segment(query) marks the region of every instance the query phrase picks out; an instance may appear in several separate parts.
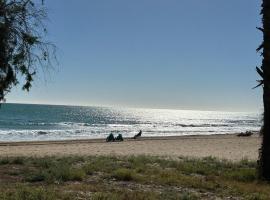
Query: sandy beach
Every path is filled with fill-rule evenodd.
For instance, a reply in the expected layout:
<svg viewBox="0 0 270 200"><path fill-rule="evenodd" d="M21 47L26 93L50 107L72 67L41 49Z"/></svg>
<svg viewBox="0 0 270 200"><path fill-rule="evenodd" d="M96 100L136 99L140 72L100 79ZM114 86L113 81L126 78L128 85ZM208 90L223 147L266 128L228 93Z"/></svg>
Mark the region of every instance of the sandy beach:
<svg viewBox="0 0 270 200"><path fill-rule="evenodd" d="M127 139L123 142L106 143L105 141L100 139L86 140L58 141L34 142L18 142L0 143L0 156L35 156L39 157L46 156L56 156L79 155L143 155L166 156L176 158L180 156L199 157L213 156L222 159L228 159L233 161L237 161L246 158L250 160L256 160L258 157L258 151L260 144L260 139L257 134L250 137L238 137L235 135L222 135L200 136L163 137L145 138L140 138L139 140Z"/></svg>

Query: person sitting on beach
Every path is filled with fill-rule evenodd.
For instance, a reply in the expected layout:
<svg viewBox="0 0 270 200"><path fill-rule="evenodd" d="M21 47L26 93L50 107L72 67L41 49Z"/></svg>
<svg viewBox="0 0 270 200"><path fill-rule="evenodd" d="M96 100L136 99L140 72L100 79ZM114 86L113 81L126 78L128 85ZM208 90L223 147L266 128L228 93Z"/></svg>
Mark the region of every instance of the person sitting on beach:
<svg viewBox="0 0 270 200"><path fill-rule="evenodd" d="M124 140L122 134L119 134L115 139L116 141L120 141L120 142Z"/></svg>
<svg viewBox="0 0 270 200"><path fill-rule="evenodd" d="M115 140L115 138L113 134L111 132L110 135L106 138L106 142L114 142Z"/></svg>
<svg viewBox="0 0 270 200"><path fill-rule="evenodd" d="M139 133L134 136L133 139L138 139L136 138L141 137L142 133L142 130L140 130Z"/></svg>

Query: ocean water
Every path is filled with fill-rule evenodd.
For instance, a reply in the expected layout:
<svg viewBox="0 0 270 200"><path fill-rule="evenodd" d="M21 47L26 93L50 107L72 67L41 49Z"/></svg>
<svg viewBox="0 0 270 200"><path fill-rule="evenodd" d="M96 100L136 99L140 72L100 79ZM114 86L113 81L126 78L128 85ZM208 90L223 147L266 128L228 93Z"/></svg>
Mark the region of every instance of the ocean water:
<svg viewBox="0 0 270 200"><path fill-rule="evenodd" d="M258 131L261 125L260 114L256 113L234 112L200 111L178 110L152 109L127 109L100 107L66 106L48 105L37 105L15 104L3 104L0 110L0 141L25 141L58 140L75 139L98 138L104 138L110 133L116 134L120 133L125 137L134 136L139 130L143 130L143 136L171 136L194 135L229 134L247 131Z"/></svg>

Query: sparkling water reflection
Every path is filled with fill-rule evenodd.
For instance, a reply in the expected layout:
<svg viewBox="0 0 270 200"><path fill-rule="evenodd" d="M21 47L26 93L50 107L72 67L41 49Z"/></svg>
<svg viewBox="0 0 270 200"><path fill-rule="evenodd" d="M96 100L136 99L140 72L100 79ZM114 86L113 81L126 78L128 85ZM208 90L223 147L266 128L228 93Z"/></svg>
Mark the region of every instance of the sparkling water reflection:
<svg viewBox="0 0 270 200"><path fill-rule="evenodd" d="M158 109L128 109L97 107L63 106L45 105L5 104L0 108L0 141L15 141L38 140L58 140L71 139L94 138L105 138L108 134L112 132L116 134L121 133L124 137L128 137L132 136L140 130L142 130L144 136L170 136L191 135L233 133L245 131L259 131L261 124L259 113L207 111L172 110Z"/></svg>

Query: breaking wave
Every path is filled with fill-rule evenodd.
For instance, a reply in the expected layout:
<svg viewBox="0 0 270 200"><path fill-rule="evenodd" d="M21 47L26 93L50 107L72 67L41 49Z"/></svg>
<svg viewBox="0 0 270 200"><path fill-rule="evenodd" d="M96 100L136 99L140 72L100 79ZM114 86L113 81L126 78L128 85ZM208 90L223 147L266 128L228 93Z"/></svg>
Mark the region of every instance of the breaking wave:
<svg viewBox="0 0 270 200"><path fill-rule="evenodd" d="M63 106L29 105L17 104L4 104L1 109L0 116L0 141L18 141L41 140L60 140L71 139L94 138L104 138L110 133L120 133L125 137L131 137L141 129L144 136L169 136L190 135L213 134L228 133L228 134L248 131L259 131L261 124L260 119L260 115L256 113L246 113L203 111L169 110L147 109L121 109L111 108L89 107Z"/></svg>

